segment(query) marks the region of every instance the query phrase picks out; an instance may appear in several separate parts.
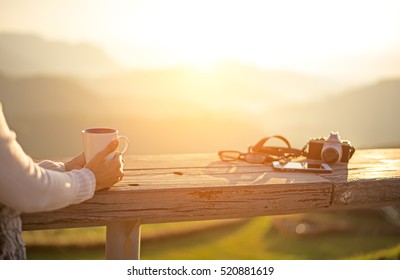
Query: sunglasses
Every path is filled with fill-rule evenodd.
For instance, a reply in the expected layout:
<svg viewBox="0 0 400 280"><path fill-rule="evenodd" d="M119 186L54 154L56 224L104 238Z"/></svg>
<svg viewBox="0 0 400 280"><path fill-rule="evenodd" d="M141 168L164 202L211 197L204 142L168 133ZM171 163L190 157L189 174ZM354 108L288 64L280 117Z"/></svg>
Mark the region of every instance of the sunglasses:
<svg viewBox="0 0 400 280"><path fill-rule="evenodd" d="M228 150L219 151L218 154L221 160L224 161L231 162L229 161L243 160L249 163L260 164L269 163L275 160L280 160L287 161L293 158L298 157L302 155L302 151L291 147L289 141L285 138L281 136L277 135L272 136L263 138L253 146L250 146L247 153L242 153L238 151ZM285 143L287 147L283 147L265 146L266 142L273 138L277 139Z"/></svg>
<svg viewBox="0 0 400 280"><path fill-rule="evenodd" d="M242 153L238 151L226 150L222 151L219 151L218 154L221 160L224 161L228 162L232 161L243 160L249 163L256 164L261 164L274 161L273 160L273 158L266 154L258 153L252 153L250 152L246 153Z"/></svg>

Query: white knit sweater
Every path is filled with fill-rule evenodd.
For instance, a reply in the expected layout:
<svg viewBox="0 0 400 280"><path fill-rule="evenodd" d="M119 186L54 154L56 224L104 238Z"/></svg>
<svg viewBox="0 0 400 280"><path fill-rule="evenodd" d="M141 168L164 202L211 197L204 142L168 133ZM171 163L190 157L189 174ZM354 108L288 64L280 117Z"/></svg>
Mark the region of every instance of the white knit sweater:
<svg viewBox="0 0 400 280"><path fill-rule="evenodd" d="M17 142L15 133L9 129L3 114L1 103L0 104L0 260L5 259L26 259L26 252L22 236L22 226L20 216L20 212L26 212L47 211L52 210L81 202L92 197L94 193L96 184L94 175L89 169L85 168L68 172L64 172L64 164L46 160L36 165L29 156L27 156Z"/></svg>
<svg viewBox="0 0 400 280"><path fill-rule="evenodd" d="M17 142L15 133L9 129L3 114L2 108L0 102L0 203L21 212L28 212L47 211L65 207L71 204L79 203L92 197L94 193L96 184L94 174L87 168L65 172L63 164L50 161L45 161L37 164L28 156L24 152L21 147Z"/></svg>

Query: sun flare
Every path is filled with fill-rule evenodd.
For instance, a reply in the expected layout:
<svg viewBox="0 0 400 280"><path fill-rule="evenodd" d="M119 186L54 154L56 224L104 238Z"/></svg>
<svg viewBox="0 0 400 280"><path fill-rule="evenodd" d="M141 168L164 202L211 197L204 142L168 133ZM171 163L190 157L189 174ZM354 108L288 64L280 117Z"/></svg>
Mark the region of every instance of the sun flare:
<svg viewBox="0 0 400 280"><path fill-rule="evenodd" d="M151 0L147 1L133 1L123 0L111 1L49 1L40 0L36 1L13 1L1 8L0 31L37 32L51 39L68 40L72 42L89 41L102 45L118 62L129 67L167 67L179 65L194 65L203 68L222 60L237 60L270 69L289 69L314 74L336 74L344 76L359 71L361 76L367 71L384 71L375 67L366 68L364 64L377 65L373 60L378 54L386 56L384 66L391 71L398 69L390 57L396 56L400 45L398 34L400 2L392 0L350 1L284 0L280 1L264 0L233 1L225 0L213 1L209 0L197 1L172 0L168 1ZM47 9L36 9L44 4Z"/></svg>
<svg viewBox="0 0 400 280"><path fill-rule="evenodd" d="M128 11L132 11L133 16L126 12L117 16L119 20L112 20L114 30L119 30L118 34L113 34L113 38L123 44L127 42L137 47L137 52L123 53L118 54L127 63L144 63L152 60L147 49L152 48L158 63L185 64L195 65L201 68L222 60L236 60L250 63L266 68L287 68L311 72L321 71L329 62L333 68L338 58L344 60L351 55L361 55L378 52L396 43L393 35L397 33L400 20L394 16L396 10L378 1L345 1L323 2L314 0L300 1L203 1L197 2L173 0L166 2L157 3L157 7L151 4L136 8L134 3ZM158 64L154 60L151 64Z"/></svg>

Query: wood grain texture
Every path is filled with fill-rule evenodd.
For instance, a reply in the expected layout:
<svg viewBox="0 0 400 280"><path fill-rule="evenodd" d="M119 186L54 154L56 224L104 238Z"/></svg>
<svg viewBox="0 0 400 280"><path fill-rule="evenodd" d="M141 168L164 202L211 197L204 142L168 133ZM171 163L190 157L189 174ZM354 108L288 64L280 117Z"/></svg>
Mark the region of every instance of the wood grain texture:
<svg viewBox="0 0 400 280"><path fill-rule="evenodd" d="M83 203L52 212L23 215L23 226L25 230L106 225L122 221L138 220L142 223L156 223L180 221L238 218L339 209L363 208L400 204L400 149L383 149L381 150L363 150L357 151L349 164L337 164L333 166L334 173L325 175L288 172L274 172L270 166L248 164L244 162L235 162L229 163L221 162L216 154L195 154L136 156L127 156L125 167L126 174L123 181L111 189L99 192L91 199Z"/></svg>
<svg viewBox="0 0 400 280"><path fill-rule="evenodd" d="M354 157L348 165L339 165L332 174L323 176L333 182L333 196L331 208L344 209L385 206L387 205L400 204L400 149L374 149L372 150L366 150L356 151Z"/></svg>

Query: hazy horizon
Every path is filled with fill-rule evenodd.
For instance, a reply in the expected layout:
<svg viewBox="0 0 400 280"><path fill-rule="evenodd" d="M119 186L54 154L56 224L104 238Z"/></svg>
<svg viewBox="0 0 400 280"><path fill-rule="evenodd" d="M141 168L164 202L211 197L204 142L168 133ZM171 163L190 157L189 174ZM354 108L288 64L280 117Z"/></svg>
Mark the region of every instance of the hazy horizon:
<svg viewBox="0 0 400 280"><path fill-rule="evenodd" d="M121 133L132 138L135 144L128 153L138 154L149 153L215 152L221 149L237 149L243 151L261 138L275 134L286 136L295 147L300 148L312 137L327 136L331 130L340 132L343 138L352 141L356 148L381 147L400 147L397 125L400 84L400 2L385 0L375 1L255 1L208 1L155 0L141 1L16 0L12 1L0 0L0 96L8 122L17 133L19 141L29 154L40 157L77 154L81 149L80 129L95 126L109 126L119 128Z"/></svg>
<svg viewBox="0 0 400 280"><path fill-rule="evenodd" d="M396 1L299 1L188 1L172 0L167 2L154 0L148 1L128 1L124 0L112 1L48 1L44 0L30 1L10 1L0 0L0 32L35 34L47 40L67 42L71 44L88 43L101 47L117 63L129 69L148 69L190 66L205 70L222 61L235 61L255 66L263 70L285 70L355 84L400 76L400 3Z"/></svg>

